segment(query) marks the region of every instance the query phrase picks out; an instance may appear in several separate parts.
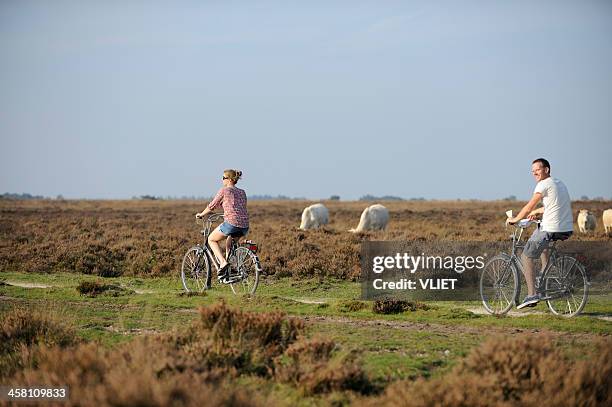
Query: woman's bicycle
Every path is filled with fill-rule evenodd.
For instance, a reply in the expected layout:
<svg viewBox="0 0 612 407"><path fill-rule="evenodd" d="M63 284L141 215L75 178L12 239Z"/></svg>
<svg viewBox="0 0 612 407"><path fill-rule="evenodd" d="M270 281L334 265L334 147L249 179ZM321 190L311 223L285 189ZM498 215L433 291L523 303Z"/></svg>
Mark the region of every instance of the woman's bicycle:
<svg viewBox="0 0 612 407"><path fill-rule="evenodd" d="M546 301L548 307L553 314L568 317L578 315L583 309L587 301L589 284L585 268L577 259L567 254L558 252L553 241L549 247L549 258L544 270L535 278L536 290L542 301ZM501 315L505 314L515 305L520 303L521 277L523 265L516 251L526 246L520 240L524 230L536 221L524 219L515 225L515 229L512 238L512 248L509 254L503 252L489 260L483 269L480 279L480 293L483 305L490 314Z"/></svg>
<svg viewBox="0 0 612 407"><path fill-rule="evenodd" d="M208 243L208 237L212 230L215 222L223 218L222 214L212 214L205 220L198 220L197 223L203 226L201 233L204 238L203 244L199 244L192 247L187 251L183 258L181 270L181 278L183 286L186 292L200 292L212 288L213 265L217 275L220 269L219 263ZM231 266L228 275L219 282L223 284L229 284L234 294L254 294L257 288L262 268L257 253L257 244L249 240L239 243L237 238L233 238L231 246L227 255L227 259Z"/></svg>

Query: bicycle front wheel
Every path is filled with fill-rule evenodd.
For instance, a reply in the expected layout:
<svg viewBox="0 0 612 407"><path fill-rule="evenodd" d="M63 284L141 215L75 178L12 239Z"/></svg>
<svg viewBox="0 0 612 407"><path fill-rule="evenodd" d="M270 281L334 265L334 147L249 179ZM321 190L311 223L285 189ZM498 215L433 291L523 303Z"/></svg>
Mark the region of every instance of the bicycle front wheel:
<svg viewBox="0 0 612 407"><path fill-rule="evenodd" d="M258 257L252 251L245 247L238 247L235 251L234 255L229 260L236 275L237 281L230 284L232 290L236 295L241 294L251 295L255 293L259 282L259 273L261 269Z"/></svg>
<svg viewBox="0 0 612 407"><path fill-rule="evenodd" d="M181 269L181 279L185 292L203 292L207 287L207 282L210 283L210 264L207 255L200 246L191 247L184 256Z"/></svg>
<svg viewBox="0 0 612 407"><path fill-rule="evenodd" d="M502 315L506 313L513 307L516 298L518 298L520 289L520 281L518 271L508 256L502 255L498 255L489 260L483 269L480 280L480 293L483 305L487 312L496 315Z"/></svg>
<svg viewBox="0 0 612 407"><path fill-rule="evenodd" d="M587 301L589 284L584 266L574 258L570 256L565 255L557 258L551 266L545 276L545 295L547 299L547 304L551 312L556 315L567 317L572 317L581 313Z"/></svg>

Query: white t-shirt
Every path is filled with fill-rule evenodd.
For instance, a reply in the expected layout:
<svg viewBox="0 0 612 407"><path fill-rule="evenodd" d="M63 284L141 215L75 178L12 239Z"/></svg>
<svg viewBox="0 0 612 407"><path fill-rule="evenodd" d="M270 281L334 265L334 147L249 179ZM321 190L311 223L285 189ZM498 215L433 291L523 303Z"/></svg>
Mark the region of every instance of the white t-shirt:
<svg viewBox="0 0 612 407"><path fill-rule="evenodd" d="M563 182L558 179L551 177L538 182L533 193L537 192L541 193L543 197L544 212L541 226L543 231L550 232L564 232L573 231L573 220L570 197L566 187Z"/></svg>

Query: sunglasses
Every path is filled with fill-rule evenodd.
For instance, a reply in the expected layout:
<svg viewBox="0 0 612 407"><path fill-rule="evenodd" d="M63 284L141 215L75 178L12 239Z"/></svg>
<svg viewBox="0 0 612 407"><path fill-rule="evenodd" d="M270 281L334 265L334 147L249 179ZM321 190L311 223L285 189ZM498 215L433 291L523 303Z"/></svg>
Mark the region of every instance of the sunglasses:
<svg viewBox="0 0 612 407"><path fill-rule="evenodd" d="M222 179L223 180L229 179L229 177L227 177L223 176Z"/></svg>

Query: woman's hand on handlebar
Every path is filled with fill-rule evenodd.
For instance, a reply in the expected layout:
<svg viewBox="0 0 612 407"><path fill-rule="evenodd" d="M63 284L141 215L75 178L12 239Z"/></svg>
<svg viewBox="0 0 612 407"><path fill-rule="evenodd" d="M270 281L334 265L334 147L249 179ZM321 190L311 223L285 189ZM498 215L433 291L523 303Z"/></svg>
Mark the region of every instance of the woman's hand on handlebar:
<svg viewBox="0 0 612 407"><path fill-rule="evenodd" d="M211 212L209 208L207 206L202 212L196 213L195 217L198 219L202 218L206 215Z"/></svg>

